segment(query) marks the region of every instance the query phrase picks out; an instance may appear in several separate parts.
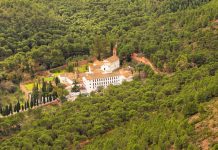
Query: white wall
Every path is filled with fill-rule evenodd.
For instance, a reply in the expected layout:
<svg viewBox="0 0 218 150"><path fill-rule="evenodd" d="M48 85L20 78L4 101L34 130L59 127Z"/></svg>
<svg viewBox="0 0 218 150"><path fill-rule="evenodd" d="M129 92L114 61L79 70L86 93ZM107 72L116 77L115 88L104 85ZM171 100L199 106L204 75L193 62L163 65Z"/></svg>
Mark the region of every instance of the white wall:
<svg viewBox="0 0 218 150"><path fill-rule="evenodd" d="M73 81L67 77L63 77L59 76L58 77L60 81L60 83L64 84L68 83L66 84L73 84Z"/></svg>
<svg viewBox="0 0 218 150"><path fill-rule="evenodd" d="M105 72L110 72L111 70L110 66L107 64L105 64L101 66L101 70Z"/></svg>
<svg viewBox="0 0 218 150"><path fill-rule="evenodd" d="M105 72L112 72L120 67L120 61L118 60L114 62L110 64L111 63L105 63L105 64L101 66L101 70Z"/></svg>
<svg viewBox="0 0 218 150"><path fill-rule="evenodd" d="M114 62L113 62L110 67L111 67L111 71L113 71L119 68L120 66L120 61L118 60Z"/></svg>
<svg viewBox="0 0 218 150"><path fill-rule="evenodd" d="M84 76L83 79L84 86L89 94L91 92L94 91L95 91L99 88L97 87L103 86L105 88L110 85L118 85L122 83L120 76L116 76L112 77L104 78L92 80L87 80Z"/></svg>

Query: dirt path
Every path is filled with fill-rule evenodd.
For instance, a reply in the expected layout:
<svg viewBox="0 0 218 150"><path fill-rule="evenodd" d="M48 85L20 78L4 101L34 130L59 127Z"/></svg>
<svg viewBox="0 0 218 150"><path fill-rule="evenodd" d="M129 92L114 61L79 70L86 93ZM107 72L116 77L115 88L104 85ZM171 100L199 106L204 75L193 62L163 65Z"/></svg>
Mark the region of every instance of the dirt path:
<svg viewBox="0 0 218 150"><path fill-rule="evenodd" d="M132 59L140 63L142 63L151 67L151 68L154 72L154 73L162 75L172 76L174 74L163 72L162 72L157 68L155 67L151 61L147 58L143 57L139 57L137 53L133 53L131 57Z"/></svg>

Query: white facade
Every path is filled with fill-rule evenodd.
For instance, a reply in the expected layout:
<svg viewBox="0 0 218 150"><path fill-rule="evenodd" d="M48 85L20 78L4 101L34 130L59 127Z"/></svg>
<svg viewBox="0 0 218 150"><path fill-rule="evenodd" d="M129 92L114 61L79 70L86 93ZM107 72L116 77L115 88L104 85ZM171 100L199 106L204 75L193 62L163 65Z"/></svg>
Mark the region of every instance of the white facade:
<svg viewBox="0 0 218 150"><path fill-rule="evenodd" d="M105 65L104 63L101 67L101 70L104 72L111 72L110 65L109 65L105 63Z"/></svg>
<svg viewBox="0 0 218 150"><path fill-rule="evenodd" d="M72 85L73 83L74 82L70 79L68 77L59 75L58 77L60 81L60 83L64 84L68 84Z"/></svg>
<svg viewBox="0 0 218 150"><path fill-rule="evenodd" d="M104 60L103 63L103 65L101 67L101 71L106 72L112 72L120 67L120 62L118 58L117 60L116 60L113 62L109 62L108 60Z"/></svg>
<svg viewBox="0 0 218 150"><path fill-rule="evenodd" d="M121 76L117 75L115 76L114 76L102 78L91 79L91 80L86 79L86 77L83 77L83 81L84 85L83 85L86 89L89 94L90 92L98 90L99 87L103 87L105 88L110 85L118 85L122 83L123 79Z"/></svg>

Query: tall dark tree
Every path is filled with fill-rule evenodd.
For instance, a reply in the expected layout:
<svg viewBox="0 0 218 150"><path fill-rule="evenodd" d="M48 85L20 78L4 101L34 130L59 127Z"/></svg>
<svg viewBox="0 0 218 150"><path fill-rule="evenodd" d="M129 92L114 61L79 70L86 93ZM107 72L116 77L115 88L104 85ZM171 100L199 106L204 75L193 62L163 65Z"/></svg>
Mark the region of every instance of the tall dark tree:
<svg viewBox="0 0 218 150"><path fill-rule="evenodd" d="M4 113L6 116L10 114L9 106L7 104L5 107L5 113Z"/></svg>
<svg viewBox="0 0 218 150"><path fill-rule="evenodd" d="M31 99L30 104L30 108L33 108L34 104L33 99Z"/></svg>
<svg viewBox="0 0 218 150"><path fill-rule="evenodd" d="M19 112L21 108L20 101L18 99L17 106L17 112Z"/></svg>
<svg viewBox="0 0 218 150"><path fill-rule="evenodd" d="M26 110L25 109L23 104L21 107L22 111Z"/></svg>
<svg viewBox="0 0 218 150"><path fill-rule="evenodd" d="M11 103L10 102L9 108L10 114L13 114L13 108Z"/></svg>
<svg viewBox="0 0 218 150"><path fill-rule="evenodd" d="M17 105L14 105L14 112L17 112Z"/></svg>
<svg viewBox="0 0 218 150"><path fill-rule="evenodd" d="M44 77L42 80L42 93L45 93L46 92L46 88L47 84L44 80Z"/></svg>
<svg viewBox="0 0 218 150"><path fill-rule="evenodd" d="M4 113L3 112L1 104L0 107L0 114Z"/></svg>
<svg viewBox="0 0 218 150"><path fill-rule="evenodd" d="M24 107L25 110L27 110L27 102L25 102Z"/></svg>
<svg viewBox="0 0 218 150"><path fill-rule="evenodd" d="M29 100L25 103L27 103L27 108L28 110L30 106L29 101Z"/></svg>
<svg viewBox="0 0 218 150"><path fill-rule="evenodd" d="M74 79L72 90L70 91L75 92L80 92L80 87L78 86L78 82L75 80Z"/></svg>
<svg viewBox="0 0 218 150"><path fill-rule="evenodd" d="M36 100L38 100L39 96L38 84L34 84L34 86L32 90L31 99L33 106L37 105L36 104Z"/></svg>
<svg viewBox="0 0 218 150"><path fill-rule="evenodd" d="M55 81L56 87L60 82L60 81L58 77L55 77Z"/></svg>

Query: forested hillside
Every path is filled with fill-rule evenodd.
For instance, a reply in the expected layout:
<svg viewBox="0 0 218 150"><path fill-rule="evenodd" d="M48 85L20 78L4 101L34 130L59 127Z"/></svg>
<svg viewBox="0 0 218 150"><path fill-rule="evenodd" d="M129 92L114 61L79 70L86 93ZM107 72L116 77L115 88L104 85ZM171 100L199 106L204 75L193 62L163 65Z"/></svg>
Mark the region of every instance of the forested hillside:
<svg viewBox="0 0 218 150"><path fill-rule="evenodd" d="M0 118L0 149L102 149L107 150L126 149L130 150L153 149L206 149L205 142L209 149L218 149L217 129L218 121L211 115L216 115L212 109L208 109L212 102L216 103L218 94L218 0L212 0L88 0L0 0L0 9L0 101L5 95L16 98L19 93L18 85L28 73L32 78L37 72L63 65L70 59L79 56L95 56L100 59L109 56L114 45L118 42L118 52L122 63L129 63L134 67L136 72L143 72L147 75L145 80L137 76L132 83L125 83L120 86L112 86L88 97L80 95L75 102L66 102L59 106L50 106L36 109L5 118ZM167 73L174 73L171 77L155 74L148 66L132 63L130 55L134 52L139 52L148 59L160 70ZM199 129L198 124L210 118L210 126L205 125Z"/></svg>
<svg viewBox="0 0 218 150"><path fill-rule="evenodd" d="M109 1L105 0L97 1L58 1L54 0L50 1L42 0L35 1L19 0L15 2L12 0L4 0L0 2L1 18L1 58L4 59L11 55L18 54L4 61L1 66L10 70L16 67L20 68L20 62L25 69L28 64L34 67L33 62L39 64L44 69L54 67L63 64L65 59L78 55L90 54L95 54L100 58L107 54L111 46L115 41L119 43L119 52L120 56L130 55L132 51L140 51L152 59L157 66L164 69L163 63L166 63L165 69L172 72L177 69L174 60L179 58L181 52L188 60L192 58L191 54L194 50L205 59L207 58L205 50L215 50L217 46L217 32L213 27L213 22L217 17L217 1L212 1L207 5L208 0L196 1L192 0L174 1L164 0L166 1L142 1L138 0L134 1L126 1L122 0L116 1ZM22 56L27 56L28 60L23 60ZM17 59L21 61L14 64ZM204 52L198 51L204 49Z"/></svg>

